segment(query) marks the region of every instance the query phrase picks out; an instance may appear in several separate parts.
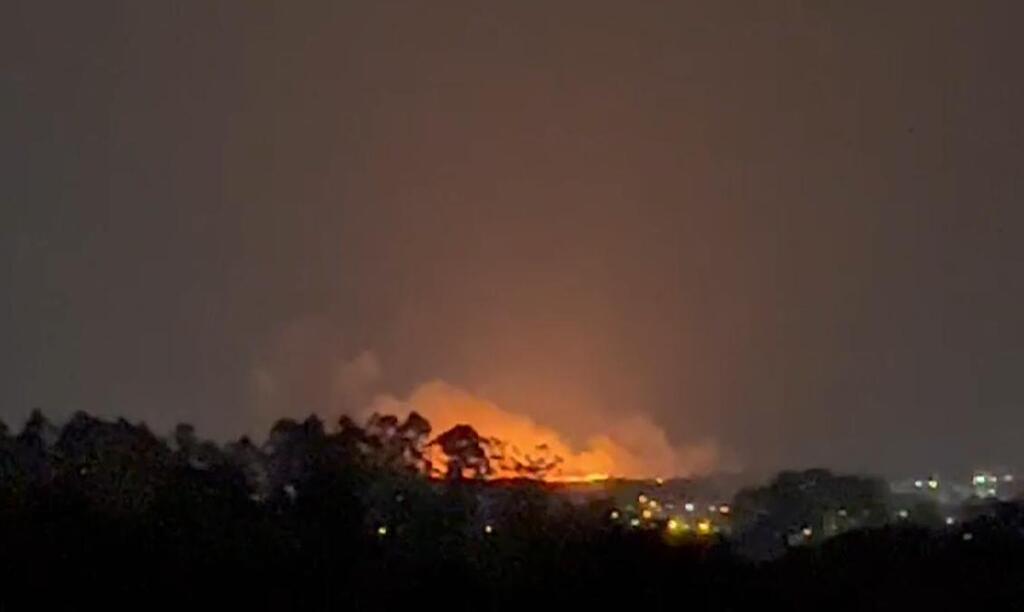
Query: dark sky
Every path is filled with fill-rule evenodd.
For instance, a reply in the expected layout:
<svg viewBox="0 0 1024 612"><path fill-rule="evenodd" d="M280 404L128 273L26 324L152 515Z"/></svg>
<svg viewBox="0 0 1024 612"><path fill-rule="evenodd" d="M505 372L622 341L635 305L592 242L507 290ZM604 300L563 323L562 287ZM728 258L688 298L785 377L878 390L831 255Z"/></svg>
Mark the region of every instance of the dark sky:
<svg viewBox="0 0 1024 612"><path fill-rule="evenodd" d="M1020 2L643 2L98 2L13 0L0 9L0 417L16 427L34 405L59 419L78 409L145 420L162 432L181 419L216 437L263 429L275 415L337 412L380 391L406 396L420 383L440 378L579 437L591 411L648 415L677 445L712 439L740 464L756 470L817 465L899 474L936 469L950 472L988 463L1024 468L1024 148L1023 9Z"/></svg>

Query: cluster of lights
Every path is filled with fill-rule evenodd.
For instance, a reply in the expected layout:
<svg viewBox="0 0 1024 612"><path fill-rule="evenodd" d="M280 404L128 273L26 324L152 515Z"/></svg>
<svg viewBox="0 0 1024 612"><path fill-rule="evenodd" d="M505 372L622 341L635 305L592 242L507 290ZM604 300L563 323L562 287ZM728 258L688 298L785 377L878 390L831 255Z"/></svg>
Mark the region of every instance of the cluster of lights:
<svg viewBox="0 0 1024 612"><path fill-rule="evenodd" d="M988 484L995 485L1001 481L1005 483L1010 483L1014 481L1014 476L1008 473L1003 475L1001 479L998 477L990 473L984 473L980 472L974 474L972 482L976 486L980 486Z"/></svg>
<svg viewBox="0 0 1024 612"><path fill-rule="evenodd" d="M672 517L663 523L666 534L676 536L691 532L701 536L716 533L720 530L710 518L703 518L691 523L681 517ZM653 526L658 524L653 513L650 509L644 509L639 516L629 518L628 523L629 527L635 529L646 525ZM623 518L623 514L618 510L611 510L608 515L612 521L617 521Z"/></svg>
<svg viewBox="0 0 1024 612"><path fill-rule="evenodd" d="M692 533L696 535L706 535L719 532L719 528L710 516L705 515L701 512L693 518L672 514L676 507L674 503L662 502L646 493L638 493L635 504L627 504L623 510L617 509L610 510L607 516L612 521L626 520L631 528L654 528L661 526L667 535L676 536L686 533ZM728 516L733 512L731 506L725 503L707 505L708 515ZM679 507L689 514L699 513L695 502L685 502ZM659 479L655 479L658 484L664 483Z"/></svg>
<svg viewBox="0 0 1024 612"><path fill-rule="evenodd" d="M702 518L693 523L678 517L667 519L664 525L668 533L675 535L693 530L696 534L706 535L719 531L710 518ZM640 493L637 498L641 516L629 518L629 527L638 528L646 521L653 521L662 510L671 511L675 506L669 503L662 505L657 500ZM995 488L1000 482L1009 483L1015 479L1012 474L997 476L987 472L978 472L973 475L972 484L977 487L987 487L986 491L990 496L995 494ZM914 481L914 487L919 490L928 489L934 491L939 489L940 483L936 476L926 480L920 479ZM724 503L706 507L711 514L728 515L732 512L730 505ZM388 525L382 524L375 528L376 535L381 538L387 537L391 532ZM815 533L811 527L803 526L798 533L805 539L811 539ZM611 520L617 521L623 518L622 511L613 508L608 515ZM697 509L695 503L687 501L682 506L686 513L693 514ZM910 513L908 509L899 509L896 514L900 520L909 520ZM495 527L490 523L483 525L483 533L489 535L495 534ZM955 526L958 520L952 516L945 516L944 523L948 526ZM848 511L844 508L838 508L836 514L840 517L848 517ZM961 535L964 541L973 540L973 534L966 532ZM663 479L659 478L654 480L659 486L664 484ZM634 507L630 504L627 508L631 513Z"/></svg>
<svg viewBox="0 0 1024 612"><path fill-rule="evenodd" d="M1014 481L1013 475L1008 473L1003 475L1001 478L987 471L975 472L971 482L975 486L977 495L981 497L995 497L998 493L997 488L1000 482L1006 483L1010 483Z"/></svg>
<svg viewBox="0 0 1024 612"><path fill-rule="evenodd" d="M666 528L669 534L676 535L694 530L699 535L706 535L718 532L718 527L714 525L710 519L702 519L698 521L692 526L686 521L679 519L670 519L666 524Z"/></svg>

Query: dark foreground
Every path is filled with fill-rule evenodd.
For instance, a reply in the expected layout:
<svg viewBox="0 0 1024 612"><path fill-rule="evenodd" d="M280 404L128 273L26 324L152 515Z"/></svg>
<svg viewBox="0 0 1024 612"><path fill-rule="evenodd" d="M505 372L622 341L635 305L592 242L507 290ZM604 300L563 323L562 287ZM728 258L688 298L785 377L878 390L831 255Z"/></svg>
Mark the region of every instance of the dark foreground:
<svg viewBox="0 0 1024 612"><path fill-rule="evenodd" d="M58 431L39 417L16 436L3 431L0 447L0 609L264 609L287 610L434 609L807 610L1024 609L1024 549L1019 506L1009 503L951 529L884 525L854 529L822 542L790 549L777 559L755 562L739 551L741 536L668 536L664 530L609 521L606 501L574 506L555 490L526 482L497 484L462 480L437 482L410 468L423 458L389 441L391 434L348 426L328 435L316 421L279 423L266 446L258 448L244 440L221 448L198 440L184 427L170 443L157 438L141 427L78 416Z"/></svg>

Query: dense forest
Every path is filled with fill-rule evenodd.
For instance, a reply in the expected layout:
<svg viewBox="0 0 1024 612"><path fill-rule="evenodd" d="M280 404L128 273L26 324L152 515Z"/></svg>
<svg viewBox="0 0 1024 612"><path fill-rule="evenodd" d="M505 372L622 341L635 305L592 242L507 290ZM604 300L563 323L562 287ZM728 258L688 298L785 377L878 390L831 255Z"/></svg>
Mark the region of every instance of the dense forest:
<svg viewBox="0 0 1024 612"><path fill-rule="evenodd" d="M1009 501L989 504L953 529L924 520L901 525L872 519L812 546L786 547L777 525L815 522L817 509L837 499L867 516L887 503L884 487L871 478L834 476L822 470L785 473L764 486L741 491L734 500L737 528L730 534L669 539L660 530L636 529L609 519L610 499L574 502L555 485L532 478L488 480L493 445L466 425L435 435L423 417L375 416L362 425L347 419L328 427L320 419L280 420L259 445L245 437L224 445L201 439L190 425L180 425L167 440L125 420L107 421L79 412L59 428L36 411L18 433L0 426L0 609L131 609L229 606L233 609L396 609L418 606L443 609L611 608L674 609L915 609L930 605L940 609L1024 600L1024 506ZM444 470L431 463L427 449L432 446L444 453Z"/></svg>

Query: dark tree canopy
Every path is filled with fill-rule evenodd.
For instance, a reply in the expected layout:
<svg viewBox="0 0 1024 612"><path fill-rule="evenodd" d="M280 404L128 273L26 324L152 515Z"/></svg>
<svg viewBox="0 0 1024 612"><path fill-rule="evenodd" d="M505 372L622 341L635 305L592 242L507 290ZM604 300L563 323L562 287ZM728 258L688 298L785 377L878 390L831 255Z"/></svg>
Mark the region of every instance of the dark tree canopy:
<svg viewBox="0 0 1024 612"><path fill-rule="evenodd" d="M471 426L462 424L455 426L437 437L433 443L439 446L447 458L447 478L451 480L459 480L465 478L474 478L479 479L486 478L490 472L490 464L486 450L486 443Z"/></svg>
<svg viewBox="0 0 1024 612"><path fill-rule="evenodd" d="M263 443L243 437L223 445L204 439L188 424L179 425L165 441L141 425L78 413L59 427L36 411L17 435L0 426L0 574L5 580L0 609L28 609L43 592L51 609L167 607L207 607L217 599L253 609L398 609L422 604L442 591L450 609L521 609L538 601L582 609L686 607L700 609L815 609L888 609L895 601L944 609L1020 601L1024 571L1024 506L1016 502L973 501L962 509L962 525L949 528L915 506L920 521L904 524L886 521L893 500L880 480L816 470L782 473L766 485L740 491L733 500L732 532L717 536L667 537L663 523L635 529L626 521L613 519L613 499L576 503L558 487L536 480L492 480L494 465L505 471L509 454L535 462L520 473L533 476L548 470L545 449L510 449L499 440L482 438L470 425L459 425L430 440L431 425L415 412L404 419L376 414L362 425L343 417L333 429L316 417L278 420ZM447 473L439 479L426 459L431 444L445 454Z"/></svg>

